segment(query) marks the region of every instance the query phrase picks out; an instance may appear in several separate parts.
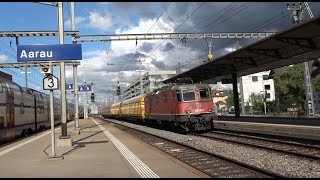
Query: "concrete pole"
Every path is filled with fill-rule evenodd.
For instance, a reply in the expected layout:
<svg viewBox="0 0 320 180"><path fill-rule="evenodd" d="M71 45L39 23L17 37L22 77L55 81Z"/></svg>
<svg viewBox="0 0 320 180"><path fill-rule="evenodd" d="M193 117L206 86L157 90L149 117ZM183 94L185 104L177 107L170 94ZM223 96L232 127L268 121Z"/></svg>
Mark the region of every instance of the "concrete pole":
<svg viewBox="0 0 320 180"><path fill-rule="evenodd" d="M75 65L73 66L74 86L74 94L75 114L75 125L77 129L80 128L79 122L78 109L78 92L77 75L77 65ZM74 6L74 2L70 2L71 21L71 31L75 31L75 23ZM74 44L74 37L72 37L72 41Z"/></svg>
<svg viewBox="0 0 320 180"><path fill-rule="evenodd" d="M239 97L237 85L237 76L234 72L232 75L233 92L234 96L234 100L235 114L235 118L240 118L239 103Z"/></svg>
<svg viewBox="0 0 320 180"><path fill-rule="evenodd" d="M66 91L65 68L65 62L61 61L63 62L60 62L60 92L61 102L61 127L62 133L61 137L63 138L67 138L67 132L66 113ZM62 2L58 2L58 19L59 37L59 44L64 44L64 33L63 8L63 4Z"/></svg>
<svg viewBox="0 0 320 180"><path fill-rule="evenodd" d="M27 76L27 67L25 67L25 86L28 87Z"/></svg>
<svg viewBox="0 0 320 180"><path fill-rule="evenodd" d="M243 79L242 77L238 78L240 79L240 87L241 101L242 115L245 115L246 114L244 102L244 98L243 83ZM236 47L235 45L236 49L235 47L236 50L240 49L239 41L236 41Z"/></svg>
<svg viewBox="0 0 320 180"><path fill-rule="evenodd" d="M88 117L87 102L87 91L85 91L84 95L84 99L83 103L84 105L84 119L87 119ZM83 66L84 81L84 85L86 85L86 74L84 72L85 66Z"/></svg>
<svg viewBox="0 0 320 180"><path fill-rule="evenodd" d="M50 90L50 112L51 128L51 157L55 157L56 153L55 155L55 138L54 121L54 97L53 90ZM53 74L52 63L53 62L49 62L49 68L50 72L48 73Z"/></svg>
<svg viewBox="0 0 320 180"><path fill-rule="evenodd" d="M139 57L139 61L140 71L140 93L142 96L143 92L143 87L142 82L142 78L141 65L142 63L140 59L140 55Z"/></svg>
<svg viewBox="0 0 320 180"><path fill-rule="evenodd" d="M73 68L74 84L74 96L75 112L75 120L76 128L80 128L79 120L78 111L78 92L77 77L77 65L74 65Z"/></svg>

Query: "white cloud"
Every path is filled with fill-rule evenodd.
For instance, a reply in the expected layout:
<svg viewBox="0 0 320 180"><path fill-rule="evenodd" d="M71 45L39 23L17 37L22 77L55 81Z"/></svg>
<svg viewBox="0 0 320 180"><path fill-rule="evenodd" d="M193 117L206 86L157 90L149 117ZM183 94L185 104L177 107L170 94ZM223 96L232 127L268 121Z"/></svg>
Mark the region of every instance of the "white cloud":
<svg viewBox="0 0 320 180"><path fill-rule="evenodd" d="M113 24L112 20L112 16L106 12L105 15L101 14L97 12L90 12L89 19L89 26L92 27L97 28L104 31L109 29Z"/></svg>
<svg viewBox="0 0 320 180"><path fill-rule="evenodd" d="M95 56L100 55L98 56L103 55L103 51L105 54L105 51L97 50L93 51L86 51L81 54L84 56Z"/></svg>
<svg viewBox="0 0 320 180"><path fill-rule="evenodd" d="M4 55L0 55L0 62L3 63L7 62L9 58L7 57L9 56Z"/></svg>
<svg viewBox="0 0 320 180"><path fill-rule="evenodd" d="M125 29L118 28L115 32L117 34L140 34L147 33L149 29L153 26L152 30L149 31L149 33L153 32L162 33L169 33L174 31L172 24L170 24L163 22L161 18L154 26L153 24L155 23L156 19L141 19L138 25L139 26L131 26ZM122 55L124 54L133 53L134 48L135 50L136 42L134 41L112 41L111 46L112 54L116 56ZM138 45L137 49L143 44L142 42L156 43L155 47L157 47L161 42L161 40L149 40L147 41L138 41Z"/></svg>
<svg viewBox="0 0 320 180"><path fill-rule="evenodd" d="M137 80L139 77L139 72L133 71L139 69L139 64L130 64L128 57L128 54L135 53L134 50L136 46L136 41L111 41L110 48L108 54L109 56L107 61L106 51L103 49L83 52L83 59L80 66L78 66L78 82L83 82L84 76L87 82L94 82L94 88L96 92L115 89L116 83L120 78L123 83L130 83ZM138 25L124 28L119 28L114 32L117 34L134 34L147 33L151 26L154 27L148 32L166 33L173 32L174 28L173 24L164 22L161 18L154 26L156 19L140 19ZM177 41L167 40L162 44L163 40L149 40L145 41L138 41L138 50L143 44L143 42L154 43L152 51L157 48L152 54L151 56L145 59L147 63L151 63L151 61L155 59L161 62L166 60L168 53L164 53L162 50L166 43L170 41L173 45L177 45ZM90 21L90 26L105 30L112 25L112 18L107 14L103 15L96 12L91 12L89 17ZM129 71L122 70L122 66L108 66L106 61L116 64L120 59L122 64L123 62L128 64L126 67L130 69ZM66 70L66 77L68 82L72 82L73 75L72 68ZM155 65L149 64L148 69L154 69ZM184 55L187 57L196 52L188 51L191 53ZM106 91L105 93L100 96L106 96ZM183 48L190 50L187 46ZM122 72L122 79L119 72ZM142 65L144 70L146 65ZM174 62L166 62L169 63L174 64ZM157 47L160 45L161 43L161 47Z"/></svg>
<svg viewBox="0 0 320 180"><path fill-rule="evenodd" d="M80 17L75 17L75 23L76 29L77 31L77 26L78 26L87 20L87 18L79 16ZM67 19L69 20L65 21L64 25L65 27L65 29L70 29L71 31L71 19Z"/></svg>

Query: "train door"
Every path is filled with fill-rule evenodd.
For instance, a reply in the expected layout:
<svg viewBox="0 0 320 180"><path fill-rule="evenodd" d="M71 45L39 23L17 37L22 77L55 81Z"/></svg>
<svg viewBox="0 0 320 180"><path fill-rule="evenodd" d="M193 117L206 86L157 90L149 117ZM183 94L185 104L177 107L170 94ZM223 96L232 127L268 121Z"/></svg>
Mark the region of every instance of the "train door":
<svg viewBox="0 0 320 180"><path fill-rule="evenodd" d="M175 91L174 89L173 91L170 92L172 92L172 96L171 101L172 101L171 105L172 103L171 114L174 115L175 115L179 112L177 108L178 108L177 106L179 101L181 98L180 99L181 94L179 90Z"/></svg>
<svg viewBox="0 0 320 180"><path fill-rule="evenodd" d="M14 126L15 126L14 109L14 94L10 87L8 83L5 83L6 87L6 121L8 130L7 132L7 136L13 138L15 137L15 131Z"/></svg>

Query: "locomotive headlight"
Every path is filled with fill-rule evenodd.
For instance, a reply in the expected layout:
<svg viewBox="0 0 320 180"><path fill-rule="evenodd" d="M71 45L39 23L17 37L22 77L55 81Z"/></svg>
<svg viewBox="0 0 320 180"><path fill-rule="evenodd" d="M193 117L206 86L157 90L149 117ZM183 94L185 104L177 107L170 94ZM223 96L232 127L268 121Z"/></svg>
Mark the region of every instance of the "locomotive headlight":
<svg viewBox="0 0 320 180"><path fill-rule="evenodd" d="M189 114L191 113L191 110L186 110L186 113Z"/></svg>
<svg viewBox="0 0 320 180"><path fill-rule="evenodd" d="M210 108L209 107L208 112L212 112L212 109Z"/></svg>

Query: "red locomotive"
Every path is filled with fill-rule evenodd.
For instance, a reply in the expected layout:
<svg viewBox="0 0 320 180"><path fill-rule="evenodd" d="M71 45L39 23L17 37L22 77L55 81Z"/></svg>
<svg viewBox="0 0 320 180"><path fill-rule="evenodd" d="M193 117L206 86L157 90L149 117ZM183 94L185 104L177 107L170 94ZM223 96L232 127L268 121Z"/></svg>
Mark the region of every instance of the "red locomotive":
<svg viewBox="0 0 320 180"><path fill-rule="evenodd" d="M182 128L185 132L191 131L212 130L212 121L215 117L214 110L214 105L212 100L210 86L207 84L186 84L176 83L176 84L167 86L160 89L154 91L150 93L145 96L145 121L163 125L171 128L171 130Z"/></svg>
<svg viewBox="0 0 320 180"><path fill-rule="evenodd" d="M211 94L210 86L207 84L193 84L191 80L187 81L179 81L148 93L117 103L101 111L102 115L107 118L112 118L136 122L137 123L141 123L149 125L160 126L164 127L173 131L177 130L178 131L182 130L183 132L196 131L202 131L211 130L213 122L212 121L216 115L214 113L214 106Z"/></svg>

